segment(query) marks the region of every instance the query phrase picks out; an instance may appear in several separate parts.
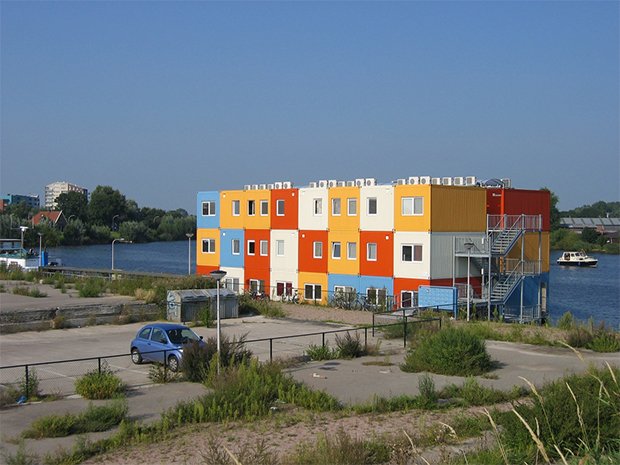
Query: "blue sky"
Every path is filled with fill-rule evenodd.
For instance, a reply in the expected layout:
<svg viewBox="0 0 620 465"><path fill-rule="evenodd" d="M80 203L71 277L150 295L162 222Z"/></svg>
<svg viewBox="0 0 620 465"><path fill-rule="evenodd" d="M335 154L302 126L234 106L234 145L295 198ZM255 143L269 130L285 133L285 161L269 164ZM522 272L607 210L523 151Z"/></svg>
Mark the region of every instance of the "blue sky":
<svg viewBox="0 0 620 465"><path fill-rule="evenodd" d="M601 200L620 201L619 2L145 2L1 2L1 193L41 193L45 184L63 179L93 190L98 185L111 185L142 206L193 211L197 191L241 188L245 184L290 180L298 187L315 180L375 177L381 183L408 176L476 176L481 179L511 177L514 186L537 189L546 185L559 196L562 210Z"/></svg>

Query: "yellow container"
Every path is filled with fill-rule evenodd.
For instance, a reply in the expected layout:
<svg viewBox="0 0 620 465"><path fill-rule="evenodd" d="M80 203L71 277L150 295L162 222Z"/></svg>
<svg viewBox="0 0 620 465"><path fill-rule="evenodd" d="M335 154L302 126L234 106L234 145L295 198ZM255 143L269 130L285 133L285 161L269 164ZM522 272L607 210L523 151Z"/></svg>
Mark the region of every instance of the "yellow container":
<svg viewBox="0 0 620 465"><path fill-rule="evenodd" d="M395 231L417 231L426 232L430 231L431 225L431 185L396 185L394 188L394 227Z"/></svg>
<svg viewBox="0 0 620 465"><path fill-rule="evenodd" d="M470 186L466 187L454 186L432 185L430 189L431 206L430 231L435 232L479 232L486 231L486 189Z"/></svg>
<svg viewBox="0 0 620 465"><path fill-rule="evenodd" d="M220 191L220 228L225 229L243 229L244 227L245 217L243 213L247 209L245 191L241 190Z"/></svg>
<svg viewBox="0 0 620 465"><path fill-rule="evenodd" d="M360 191L358 187L335 187L328 190L328 201L329 205L328 212L328 229L331 231L358 231L360 227ZM355 214L349 215L349 199L355 199ZM337 207L336 203L339 203L340 212L335 211Z"/></svg>
<svg viewBox="0 0 620 465"><path fill-rule="evenodd" d="M539 248L541 252L541 272L545 273L550 271L550 232L530 232L525 234L524 245L525 243L524 256L524 261L535 261L539 259ZM521 259L521 239L518 239L513 248L508 254L506 258L515 259ZM540 235L540 247L539 244L539 233Z"/></svg>
<svg viewBox="0 0 620 465"><path fill-rule="evenodd" d="M342 274L355 275L359 274L360 266L360 234L357 230L345 231L334 231L330 230L328 233L328 244L329 248L328 263L328 274ZM334 256L335 243L339 243L340 259ZM350 250L349 243L355 243L354 250Z"/></svg>
<svg viewBox="0 0 620 465"><path fill-rule="evenodd" d="M197 266L212 266L219 267L220 263L220 229L197 229L197 245L196 262Z"/></svg>
<svg viewBox="0 0 620 465"><path fill-rule="evenodd" d="M315 302L323 304L327 304L328 294L328 275L324 273L303 272L299 272L298 280L299 286L299 295L301 300L310 303ZM307 298L306 291L310 291L312 298Z"/></svg>
<svg viewBox="0 0 620 465"><path fill-rule="evenodd" d="M242 203L241 213L244 223L243 227L247 229L256 229L269 230L271 226L271 211L270 198L271 200L270 190L265 189L263 190L250 190L244 191L245 197L245 202Z"/></svg>

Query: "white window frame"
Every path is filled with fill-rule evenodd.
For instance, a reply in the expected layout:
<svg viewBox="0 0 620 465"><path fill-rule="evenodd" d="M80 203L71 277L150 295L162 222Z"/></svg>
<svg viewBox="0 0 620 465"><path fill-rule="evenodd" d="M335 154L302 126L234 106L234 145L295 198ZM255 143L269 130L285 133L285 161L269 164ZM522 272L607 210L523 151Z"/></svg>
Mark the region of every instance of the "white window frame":
<svg viewBox="0 0 620 465"><path fill-rule="evenodd" d="M215 243L215 239L209 238L205 238L203 239L202 240L202 253L207 254L215 254L216 252L215 247L216 249ZM207 245L207 249L205 252L205 245Z"/></svg>
<svg viewBox="0 0 620 465"><path fill-rule="evenodd" d="M202 216L215 216L216 214L216 208L215 201L212 200L202 201ZM205 212L205 206L207 211L207 213L205 213Z"/></svg>
<svg viewBox="0 0 620 465"><path fill-rule="evenodd" d="M313 216L323 216L322 200L324 200L321 198L314 198L313 201Z"/></svg>
<svg viewBox="0 0 620 465"><path fill-rule="evenodd" d="M332 205L332 216L341 216L341 198L332 198L331 207Z"/></svg>
<svg viewBox="0 0 620 465"><path fill-rule="evenodd" d="M423 244L418 244L401 244L401 261L405 263L412 263L416 262L418 263L423 261ZM411 260L406 260L404 248L407 247L411 248ZM419 260L416 260L416 251L419 247Z"/></svg>
<svg viewBox="0 0 620 465"><path fill-rule="evenodd" d="M376 216L378 213L378 199L375 197L368 197L367 200L367 215L370 216ZM375 203L374 204L374 212L371 212L371 202Z"/></svg>
<svg viewBox="0 0 620 465"><path fill-rule="evenodd" d="M260 240L259 245L259 252L261 256L268 256L269 244L268 240Z"/></svg>
<svg viewBox="0 0 620 465"><path fill-rule="evenodd" d="M276 216L285 216L285 200L283 199L277 199L276 202Z"/></svg>
<svg viewBox="0 0 620 465"><path fill-rule="evenodd" d="M285 254L285 241L280 239L278 240L276 240L276 255L279 256L284 256Z"/></svg>
<svg viewBox="0 0 620 465"><path fill-rule="evenodd" d="M357 198L348 198L347 201L347 215L350 216L357 216Z"/></svg>
<svg viewBox="0 0 620 465"><path fill-rule="evenodd" d="M268 216L269 214L269 204L268 200L260 200L260 216Z"/></svg>
<svg viewBox="0 0 620 465"><path fill-rule="evenodd" d="M387 297L387 288L377 288L371 287L366 289L366 298L369 303L376 305L382 305L386 303Z"/></svg>
<svg viewBox="0 0 620 465"><path fill-rule="evenodd" d="M235 216L240 216L240 200L232 200L232 215Z"/></svg>
<svg viewBox="0 0 620 465"><path fill-rule="evenodd" d="M313 258L318 259L322 259L323 257L323 242L321 241L314 241L313 244Z"/></svg>
<svg viewBox="0 0 620 465"><path fill-rule="evenodd" d="M322 284L306 283L304 286L304 300L322 300ZM310 288L312 292L308 293L308 291ZM317 289L318 291L318 298L317 295Z"/></svg>
<svg viewBox="0 0 620 465"><path fill-rule="evenodd" d="M401 216L423 216L424 212L424 198L420 196L413 197L401 197ZM419 207L416 212L416 203Z"/></svg>
<svg viewBox="0 0 620 465"><path fill-rule="evenodd" d="M357 242L348 242L347 245L347 259L350 260L357 260ZM351 252L351 251L355 252L352 255ZM353 249L353 250L351 248L352 245Z"/></svg>
<svg viewBox="0 0 620 465"><path fill-rule="evenodd" d="M241 246L240 239L236 238L231 240L231 249L232 255L240 255L240 248Z"/></svg>
<svg viewBox="0 0 620 465"><path fill-rule="evenodd" d="M248 200L248 216L255 216L256 214L256 201L254 200Z"/></svg>
<svg viewBox="0 0 620 465"><path fill-rule="evenodd" d="M402 308L408 308L414 305L415 301L415 291L407 290L402 290L400 293L400 298L399 307ZM408 299L412 305L405 307L403 304L405 300L405 295L408 295Z"/></svg>
<svg viewBox="0 0 620 465"><path fill-rule="evenodd" d="M224 285L223 287L237 293L239 293L240 287L240 279L237 277L226 277L224 281Z"/></svg>
<svg viewBox="0 0 620 465"><path fill-rule="evenodd" d="M280 297L287 296L291 296L293 292L292 286L293 282L283 281L276 281L275 292L276 290L276 296Z"/></svg>
<svg viewBox="0 0 620 465"><path fill-rule="evenodd" d="M342 247L341 242L337 241L333 241L331 245L331 255L332 259L340 260L342 256Z"/></svg>
<svg viewBox="0 0 620 465"><path fill-rule="evenodd" d="M247 243L247 254L252 256L255 255L256 249L256 245L255 240L248 240ZM252 252L250 252L250 248L251 244L254 251Z"/></svg>
<svg viewBox="0 0 620 465"><path fill-rule="evenodd" d="M377 261L378 250L377 247L377 243L374 243L371 242L367 243L367 261ZM371 250L374 249L374 258L371 258Z"/></svg>
<svg viewBox="0 0 620 465"><path fill-rule="evenodd" d="M249 285L250 291L259 292L264 292L265 285L265 281L263 280L253 279L249 279Z"/></svg>

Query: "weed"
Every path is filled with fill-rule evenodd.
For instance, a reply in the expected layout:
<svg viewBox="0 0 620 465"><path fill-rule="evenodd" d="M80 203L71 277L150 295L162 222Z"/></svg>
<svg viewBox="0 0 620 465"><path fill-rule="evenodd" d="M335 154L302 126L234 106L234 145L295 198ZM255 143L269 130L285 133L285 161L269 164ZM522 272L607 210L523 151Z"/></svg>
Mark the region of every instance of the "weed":
<svg viewBox="0 0 620 465"><path fill-rule="evenodd" d="M25 376L20 379L19 384L19 393L29 399L36 398L40 397L39 384L39 379L37 374L34 368L28 372L28 377Z"/></svg>
<svg viewBox="0 0 620 465"><path fill-rule="evenodd" d="M106 283L103 279L97 278L89 278L85 280L80 282L76 286L79 292L79 296L84 298L89 297L100 297L106 290Z"/></svg>
<svg viewBox="0 0 620 465"><path fill-rule="evenodd" d="M213 318L210 306L203 306L196 312L194 320L194 326L204 326L208 328L213 328Z"/></svg>
<svg viewBox="0 0 620 465"><path fill-rule="evenodd" d="M433 379L430 375L426 373L419 377L418 385L420 394L421 405L425 408L433 408L437 404L438 396L435 388L435 384Z"/></svg>
<svg viewBox="0 0 620 465"><path fill-rule="evenodd" d="M346 358L355 358L360 357L365 354L364 348L361 342L359 333L355 332L353 337L348 330L342 337L337 333L335 339L339 357Z"/></svg>
<svg viewBox="0 0 620 465"><path fill-rule="evenodd" d="M279 462L277 454L271 451L266 439L262 438L255 443L251 445L247 443L243 444L237 452L233 453L224 446L214 436L210 436L207 443L206 452L202 453L202 457L205 462L211 465L231 465L246 464L269 465L277 465Z"/></svg>
<svg viewBox="0 0 620 465"><path fill-rule="evenodd" d="M13 294L18 295L36 298L40 298L48 296L47 294L41 291L36 287L33 288L21 286L15 286L12 291Z"/></svg>
<svg viewBox="0 0 620 465"><path fill-rule="evenodd" d="M502 391L480 385L476 379L472 377L468 377L461 386L453 384L444 387L440 393L440 397L458 400L461 405L470 406L485 405L515 400L526 395L527 393L524 388L516 387L509 391Z"/></svg>
<svg viewBox="0 0 620 465"><path fill-rule="evenodd" d="M14 455L3 453L3 457L5 465L38 465L39 461L37 456L26 452L24 444L22 440L19 444L17 451Z"/></svg>
<svg viewBox="0 0 620 465"><path fill-rule="evenodd" d="M85 398L90 399L108 399L123 394L125 390L125 386L121 379L112 372L104 361L100 371L97 369L88 372L83 376L77 379L75 383L75 388L76 392Z"/></svg>
<svg viewBox="0 0 620 465"><path fill-rule="evenodd" d="M408 353L401 368L403 371L412 372L426 371L441 374L462 376L469 375L478 375L489 371L492 366L490 357L487 352L485 344L483 340L459 328L447 328L421 341L417 347Z"/></svg>
<svg viewBox="0 0 620 465"><path fill-rule="evenodd" d="M51 324L52 329L62 329L68 327L67 318L63 315L57 314L52 321Z"/></svg>
<svg viewBox="0 0 620 465"><path fill-rule="evenodd" d="M152 382L158 384L163 384L180 380L180 374L167 369L166 365L158 363L155 363L150 366L149 370L148 377Z"/></svg>
<svg viewBox="0 0 620 465"><path fill-rule="evenodd" d="M338 354L336 350L331 349L327 343L324 345L320 345L310 344L308 348L306 349L306 353L310 359L314 361L329 360L337 358Z"/></svg>
<svg viewBox="0 0 620 465"><path fill-rule="evenodd" d="M572 313L567 311L560 317L557 323L557 327L560 329L565 330L570 330L574 328L575 326L575 321L573 316Z"/></svg>

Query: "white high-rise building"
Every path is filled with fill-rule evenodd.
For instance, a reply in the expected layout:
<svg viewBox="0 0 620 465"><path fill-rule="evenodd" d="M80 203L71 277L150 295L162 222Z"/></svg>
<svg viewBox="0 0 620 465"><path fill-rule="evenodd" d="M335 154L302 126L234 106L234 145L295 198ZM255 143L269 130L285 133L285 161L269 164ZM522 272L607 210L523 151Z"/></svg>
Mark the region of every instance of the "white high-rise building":
<svg viewBox="0 0 620 465"><path fill-rule="evenodd" d="M44 205L46 209L52 209L56 208L56 200L58 196L64 193L74 192L78 192L84 194L82 195L88 196L88 190L79 186L70 183L65 181L58 181L45 186L45 205Z"/></svg>

